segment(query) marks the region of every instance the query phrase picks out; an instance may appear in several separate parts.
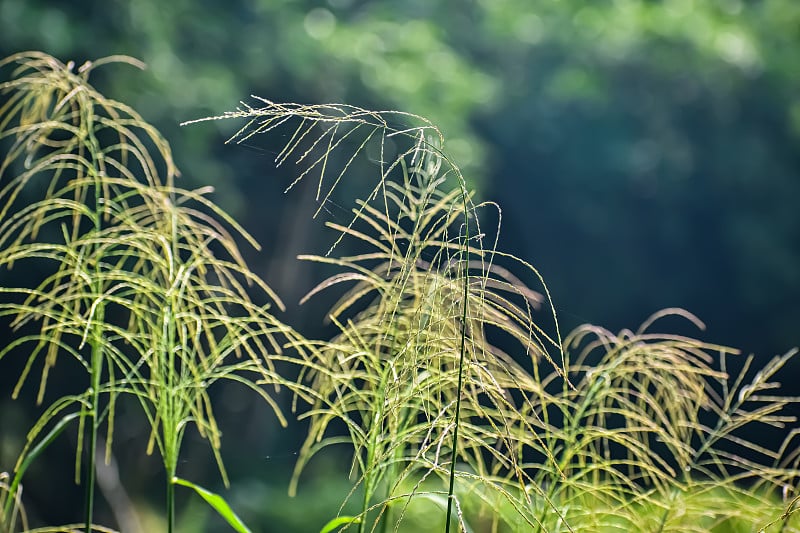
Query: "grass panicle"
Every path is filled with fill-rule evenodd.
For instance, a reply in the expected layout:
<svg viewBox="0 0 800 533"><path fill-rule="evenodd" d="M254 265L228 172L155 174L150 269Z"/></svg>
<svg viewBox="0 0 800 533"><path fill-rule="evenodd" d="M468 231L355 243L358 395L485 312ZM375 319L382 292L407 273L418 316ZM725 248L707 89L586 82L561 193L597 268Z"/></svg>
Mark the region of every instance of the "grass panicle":
<svg viewBox="0 0 800 533"><path fill-rule="evenodd" d="M486 236L480 226L478 212L495 207L490 204L475 205L459 171L438 148L441 136L429 123L406 114L376 113L347 106L303 106L259 100L265 107L242 106L238 111L218 117L244 119L246 123L231 139L232 143L250 141L254 135L285 128L289 140L275 160L280 165L294 154L301 170L295 183L315 171L318 177L318 199L324 203L343 180L357 157L376 137L379 167L373 186L354 204L349 222L327 224L340 235L326 255L300 258L338 267L341 272L320 283L305 299L339 286L349 286L327 315L341 332L333 339L304 346L306 354L300 381L306 386L298 395L311 404L310 410L299 415L310 420L309 432L298 461L290 491L295 491L300 473L314 454L344 439L329 430L333 421L344 424L353 452L352 474L362 495L361 514L346 525L362 531L382 523L384 529L403 520L404 508L413 497L433 498L444 490L447 514L466 528L455 494L455 478L504 485L519 475L514 427L524 423L508 391L520 379L529 379L523 368L509 355L489 342L490 334L508 337L532 363L544 360L558 370L561 357L560 340L545 333L532 316L546 300L499 263L515 259L496 251L496 238ZM353 255L334 255L336 247L344 242L360 251ZM433 475L442 479L441 489L432 491L427 481ZM540 278L533 269L519 262L537 282ZM394 158L386 158L390 138ZM396 125L397 121L421 124L417 126Z"/></svg>
<svg viewBox="0 0 800 533"><path fill-rule="evenodd" d="M270 360L296 334L272 315L270 306L283 307L275 292L245 266L236 240L255 241L206 196L210 189L190 191L175 186L176 171L167 142L134 111L97 93L88 83L89 71L108 60L86 64L77 71L42 53L14 55L2 64L17 64L11 79L0 87L9 97L0 114L0 137L12 145L0 168L0 264L10 268L26 261L49 265L49 271L37 287L4 288L0 311L19 331L29 331L0 349L0 359L27 350L29 354L13 393L17 396L36 364L42 365L37 401L44 402L47 381L61 354L72 357L90 376L84 392L54 401L34 427L17 465L19 471L42 432L77 409L80 421L76 476L85 444L83 426L89 424L88 456L94 457L100 428L106 424L106 458L112 447L116 399L123 393L137 397L152 427L148 453L157 447L166 468L168 528L174 529L174 483L183 434L191 423L209 442L224 482L229 483L219 453L221 442L208 389L217 380L232 380L250 389L270 404L285 424L277 405L261 385L282 383ZM88 460L82 482L87 486L85 529L93 527L94 463Z"/></svg>
<svg viewBox="0 0 800 533"><path fill-rule="evenodd" d="M253 142L256 135L269 134L287 139L275 160L277 166L291 161L300 167L288 190L301 180L315 175L320 211L356 167L359 153L372 153L376 176L353 205L349 221L327 223L339 235L327 253L300 258L337 267L340 271L317 285L306 298L343 286L341 296L327 314L340 332L333 339L306 344L298 397L311 405L299 416L311 421L290 490L295 492L300 474L312 457L332 444L351 444L354 487L343 505L360 493L360 514L340 521L340 527L362 530L400 528L408 510L419 499L446 501L445 532L453 519L461 530L469 530L462 506L477 497L495 530L583 531L639 527L645 515L653 531L709 528L731 519L753 524L765 518L764 507L750 514L737 505L754 494L771 493L791 483L798 470L787 463L790 446L776 454L739 435L744 426L760 423L781 426L792 419L783 413L793 397L757 394L775 389L770 379L794 352L774 360L745 385L744 376L730 378L725 365L736 350L677 335L653 333L654 325L670 317L681 317L702 328L700 321L685 311L670 308L654 315L638 330L615 334L595 326L581 326L562 340L547 289L535 268L496 249L496 229L480 226L481 210L492 209L499 221L499 207L474 203L458 168L440 151L441 135L431 124L413 115L369 111L351 106L280 104L256 97L256 105L242 104L237 111L203 120L238 119L245 123L228 142ZM541 285L541 293L533 291L507 267L512 266ZM732 444L766 459L751 463L729 449ZM337 246L346 244L356 253L336 253Z"/></svg>
<svg viewBox="0 0 800 533"><path fill-rule="evenodd" d="M98 93L87 81L94 68L113 61L143 66L133 59L115 56L75 67L38 52L23 52L0 61L9 78L1 82L0 141L5 150L0 167L0 266L7 269L31 266L41 277L29 286L0 288L0 315L16 332L0 349L0 362L19 357L14 399L34 380L36 401L44 405L11 472L0 474L0 532L111 531L93 523L95 464L81 457L111 457L118 397L134 396L149 423L146 453L158 452L165 468L167 530L175 529L175 486L189 487L237 531L250 531L222 497L180 477L178 468L184 436L191 425L206 439L223 482L228 485L211 388L218 381L237 382L271 406L282 425L287 423L271 390L284 385L294 394L296 415L309 427L288 489L294 494L311 459L344 443L349 448L351 485L338 513L321 531L511 531L799 532L797 482L800 477L799 432L789 411L799 400L781 392L777 375L798 353L793 349L757 369L754 357L686 335L671 334L665 325L679 320L703 330L701 321L682 309L664 309L636 329L616 333L595 325L582 325L563 337L547 286L534 266L497 249L502 211L493 203L476 201L457 165L447 157L442 134L424 118L401 112L375 112L352 106L281 104L257 97L230 113L198 120L242 120L229 142L252 143L262 134L281 141L275 165L298 165L287 192L303 180L316 179L317 216L331 203L352 195L348 219L325 222L337 235L326 253L299 257L335 271L306 294L303 304L317 303L321 292L339 296L325 313L337 332L327 340L307 340L274 316L284 306L276 293L245 265L238 242L258 246L252 237L208 197L212 189L187 190L176 185L177 172L167 141L135 111ZM29 467L64 431L78 425L75 474L86 487L84 523L31 530L23 502L22 482ZM68 363L84 369L87 381L54 400L47 386ZM761 426L787 431L782 445L775 451L753 437ZM280 375L276 362L292 364L296 375Z"/></svg>

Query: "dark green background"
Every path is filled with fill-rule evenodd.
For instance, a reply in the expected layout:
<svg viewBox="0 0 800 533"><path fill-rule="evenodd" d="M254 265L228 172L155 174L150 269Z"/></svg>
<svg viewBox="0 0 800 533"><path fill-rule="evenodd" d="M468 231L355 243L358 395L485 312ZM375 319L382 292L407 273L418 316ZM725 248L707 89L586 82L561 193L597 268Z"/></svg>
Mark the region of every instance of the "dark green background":
<svg viewBox="0 0 800 533"><path fill-rule="evenodd" d="M266 140L246 146L223 145L235 123L207 123L180 128L181 121L222 113L253 93L277 101L336 102L422 114L440 126L448 140L445 149L461 166L482 199L498 201L503 209L502 248L538 266L549 286L564 330L587 321L613 329L634 328L658 308L677 306L693 311L709 325L702 338L756 353L761 362L800 343L800 2L725 0L465 0L191 1L187 0L81 1L0 0L0 55L34 48L77 63L113 54L129 54L149 64L145 73L123 65L100 68L92 80L104 94L132 105L169 138L186 186L215 185L215 199L263 243L264 252L247 252L253 269L266 278L288 304L286 320L311 334L320 334L321 315L295 303L319 278L314 270L293 260L298 253L322 253L330 237L312 220L313 186L282 195L294 169L274 169L272 149ZM231 393L220 394L234 440L223 442L234 480L234 499L251 519L298 528L289 518L270 516L268 500L282 495L302 427L279 433L266 411ZM32 507L48 520L77 520L81 490L71 486L69 449L28 483ZM159 480L158 462L142 458L136 443L135 416L120 440L120 454L133 494ZM1 394L0 470L9 468L29 413ZM194 477L216 481L204 447L186 455ZM360 190L354 177L328 208L334 218ZM325 498L315 496L313 503L280 505L306 519ZM335 512L339 489L329 489L330 507ZM0 368L0 386L7 391L11 378ZM796 379L787 378L789 392L797 393ZM33 479L52 479L52 490ZM62 460L64 473L51 469Z"/></svg>

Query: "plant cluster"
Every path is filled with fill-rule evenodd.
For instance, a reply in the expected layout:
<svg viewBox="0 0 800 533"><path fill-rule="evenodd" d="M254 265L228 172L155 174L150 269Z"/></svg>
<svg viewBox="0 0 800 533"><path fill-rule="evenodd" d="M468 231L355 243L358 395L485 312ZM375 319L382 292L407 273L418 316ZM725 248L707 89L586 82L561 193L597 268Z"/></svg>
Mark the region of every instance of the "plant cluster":
<svg viewBox="0 0 800 533"><path fill-rule="evenodd" d="M51 402L31 430L12 473L0 476L0 531L28 530L20 483L30 463L68 427L77 424L76 477L86 488L85 523L39 531L106 530L92 523L96 461L81 462L84 448L101 462L111 457L117 400L123 396L135 397L151 427L146 451L159 453L165 466L167 529L175 530L175 486L191 487L238 531L250 531L220 496L176 476L182 441L190 424L207 439L223 480L228 484L209 386L222 379L239 383L267 402L284 425L286 419L268 387L285 386L293 393L295 415L309 423L289 491L296 492L308 461L334 444L350 448L352 489L342 504L359 509L355 514L338 513L321 531L404 531L427 512L426 529L446 531L739 531L798 531L795 488L800 470L795 430L776 452L744 438L741 428L758 424L782 427L793 421L784 408L795 400L776 391L775 375L797 351L777 357L751 376L752 356L739 374L731 375L725 366L735 350L680 335L654 333L655 325L672 316L703 326L685 310L669 309L656 314L635 331L611 332L588 324L562 337L546 285L531 264L497 250L499 224L486 228L484 212L500 220L499 206L475 202L458 167L442 152L442 135L421 117L397 112L373 112L349 106L279 104L260 98L224 115L201 120L245 120L230 142L244 142L265 133L286 140L275 163L295 162L301 169L295 182L316 177L320 211L353 173L363 152L374 153L376 178L354 202L350 221L328 223L338 236L326 254L300 257L337 269L307 295L340 289L339 298L326 313L339 332L329 340L308 339L281 322L271 311L281 300L243 261L236 241L253 239L201 191L180 189L167 142L133 110L100 94L87 82L90 71L105 62L133 60L115 57L76 67L37 52L8 57L0 66L15 65L11 79L0 86L8 96L0 111L0 139L9 145L0 168L0 265L9 268L31 261L49 265L38 287L2 287L0 312L19 333L0 348L0 359L26 355L13 396L17 396L35 367L41 367L38 402L45 402L45 386L59 357L74 358L87 372L82 390Z"/></svg>

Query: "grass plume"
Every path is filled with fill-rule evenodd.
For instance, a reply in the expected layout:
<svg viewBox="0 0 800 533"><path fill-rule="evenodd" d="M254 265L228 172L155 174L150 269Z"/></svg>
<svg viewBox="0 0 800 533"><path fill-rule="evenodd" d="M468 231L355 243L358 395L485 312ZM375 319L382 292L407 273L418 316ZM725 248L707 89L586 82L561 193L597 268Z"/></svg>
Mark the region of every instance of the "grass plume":
<svg viewBox="0 0 800 533"><path fill-rule="evenodd" d="M77 409L80 422L76 474L80 471L85 423L89 425L88 457L94 457L99 428L105 423L108 454L112 446L116 398L125 393L138 398L152 428L148 453L157 447L166 469L168 529L174 529L174 483L183 434L190 423L208 440L224 481L228 482L219 453L221 442L208 389L217 380L231 380L249 388L270 404L283 422L277 405L261 385L281 383L269 359L295 334L272 315L267 300L282 308L276 294L246 267L235 240L242 239L257 246L248 234L205 196L211 189L188 191L175 186L176 171L167 142L133 110L96 92L88 83L88 73L105 59L75 69L41 53L29 53L10 57L3 64L17 64L11 79L0 87L11 95L0 112L1 133L12 145L0 168L0 264L9 267L33 260L50 264L50 273L34 288L2 288L8 299L0 303L0 314L11 316L13 328L36 325L34 333L23 335L0 349L0 359L29 346L29 356L13 392L16 397L38 359L44 358L37 401L44 402L47 380L60 355L67 354L85 368L89 377L85 392L55 400L30 432L16 470L25 462L29 449L45 428ZM93 461L87 461L83 482L87 487L85 523L87 533L92 527L94 488ZM41 199L28 200L44 191Z"/></svg>

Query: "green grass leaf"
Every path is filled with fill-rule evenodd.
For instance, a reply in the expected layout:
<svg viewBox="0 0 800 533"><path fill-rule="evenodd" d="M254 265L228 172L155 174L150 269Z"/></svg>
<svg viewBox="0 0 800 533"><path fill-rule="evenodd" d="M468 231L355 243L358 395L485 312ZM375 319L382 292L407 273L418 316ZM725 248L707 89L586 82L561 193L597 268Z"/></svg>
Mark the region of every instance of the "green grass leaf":
<svg viewBox="0 0 800 533"><path fill-rule="evenodd" d="M172 482L173 484L185 486L193 489L229 523L233 529L240 533L251 533L251 531L235 513L224 499L220 496L188 481L177 477L173 477Z"/></svg>
<svg viewBox="0 0 800 533"><path fill-rule="evenodd" d="M355 523L360 523L360 518L352 516L340 516L329 521L320 531L320 533L330 533L342 526L346 524Z"/></svg>
<svg viewBox="0 0 800 533"><path fill-rule="evenodd" d="M71 413L64 416L40 442L24 455L25 456L17 470L10 488L8 497L3 510L3 514L0 517L0 525L3 519L7 519L10 515L13 502L22 477L27 469L36 457L40 455L55 439L67 426L71 421L80 416L80 413Z"/></svg>

